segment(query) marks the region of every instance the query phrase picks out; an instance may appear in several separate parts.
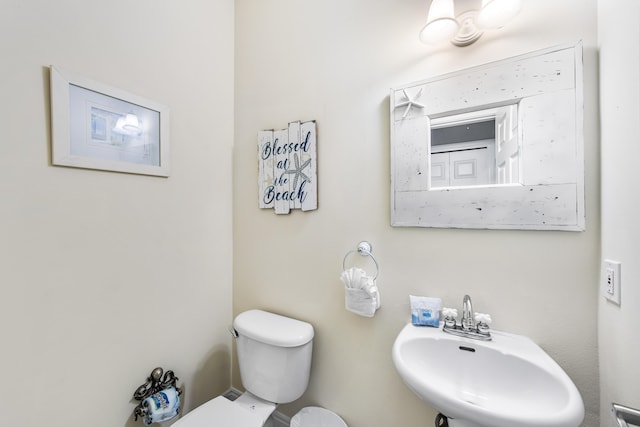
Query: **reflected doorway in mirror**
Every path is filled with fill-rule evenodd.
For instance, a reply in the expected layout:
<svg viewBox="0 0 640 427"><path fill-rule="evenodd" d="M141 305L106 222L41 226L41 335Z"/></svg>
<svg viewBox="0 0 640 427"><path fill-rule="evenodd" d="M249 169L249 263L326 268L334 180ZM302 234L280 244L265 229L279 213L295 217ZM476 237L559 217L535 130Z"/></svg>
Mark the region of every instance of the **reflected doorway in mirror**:
<svg viewBox="0 0 640 427"><path fill-rule="evenodd" d="M431 179L430 188L446 188L451 187L520 184L520 147L518 133L517 103L504 106L431 119L429 148Z"/></svg>

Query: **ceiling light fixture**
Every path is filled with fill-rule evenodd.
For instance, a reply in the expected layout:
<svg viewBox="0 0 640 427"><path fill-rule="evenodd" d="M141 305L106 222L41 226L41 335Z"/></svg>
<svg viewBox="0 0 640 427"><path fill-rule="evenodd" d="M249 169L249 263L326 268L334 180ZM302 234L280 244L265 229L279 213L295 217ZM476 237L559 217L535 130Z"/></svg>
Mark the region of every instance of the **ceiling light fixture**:
<svg viewBox="0 0 640 427"><path fill-rule="evenodd" d="M438 44L448 40L453 44L460 47L468 46L478 40L485 30L501 28L505 25L520 12L522 5L522 0L481 0L480 9L467 9L455 16L454 5L454 0L433 0L430 6L426 24L420 32L420 40L428 44ZM480 6L480 0L475 2Z"/></svg>

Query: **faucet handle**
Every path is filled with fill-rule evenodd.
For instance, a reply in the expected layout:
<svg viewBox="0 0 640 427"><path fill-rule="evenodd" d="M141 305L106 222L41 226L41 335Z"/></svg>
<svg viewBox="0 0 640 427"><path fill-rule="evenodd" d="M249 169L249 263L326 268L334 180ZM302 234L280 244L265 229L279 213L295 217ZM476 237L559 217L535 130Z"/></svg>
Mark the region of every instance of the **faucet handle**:
<svg viewBox="0 0 640 427"><path fill-rule="evenodd" d="M482 334L487 335L489 334L489 326L492 322L491 316L489 314L479 313L476 312L474 317L477 327L478 332Z"/></svg>
<svg viewBox="0 0 640 427"><path fill-rule="evenodd" d="M444 318L444 322L446 327L451 328L455 328L456 322L456 318L458 314L457 309L449 308L442 308L442 314Z"/></svg>
<svg viewBox="0 0 640 427"><path fill-rule="evenodd" d="M487 324L485 325L490 325L492 322L491 316L489 314L481 313L476 312L475 315L474 319L477 324L480 323Z"/></svg>
<svg viewBox="0 0 640 427"><path fill-rule="evenodd" d="M452 308L448 308L444 307L446 308L442 308L442 315L446 318L451 318L455 319L457 317L458 313L457 314L457 309Z"/></svg>

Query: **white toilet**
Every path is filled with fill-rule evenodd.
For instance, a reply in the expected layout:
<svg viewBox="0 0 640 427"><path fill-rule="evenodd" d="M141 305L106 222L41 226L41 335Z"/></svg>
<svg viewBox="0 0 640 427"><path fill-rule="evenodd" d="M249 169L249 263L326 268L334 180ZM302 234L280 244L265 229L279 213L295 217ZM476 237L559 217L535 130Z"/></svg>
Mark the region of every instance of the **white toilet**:
<svg viewBox="0 0 640 427"><path fill-rule="evenodd" d="M234 321L234 329L237 335L237 352L242 384L247 391L233 402L223 396L219 396L194 409L172 425L175 427L262 427L273 412L278 404L291 402L300 398L307 388L309 379L314 331L312 326L308 323L260 310L249 310L238 315ZM337 414L320 408L304 408L293 417L291 425L297 427L347 427Z"/></svg>

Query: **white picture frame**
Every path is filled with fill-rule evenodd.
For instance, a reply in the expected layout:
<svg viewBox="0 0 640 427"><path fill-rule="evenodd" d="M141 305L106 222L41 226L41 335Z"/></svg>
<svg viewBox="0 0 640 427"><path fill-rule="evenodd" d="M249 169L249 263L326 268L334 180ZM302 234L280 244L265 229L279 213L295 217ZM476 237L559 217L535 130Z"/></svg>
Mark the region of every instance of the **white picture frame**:
<svg viewBox="0 0 640 427"><path fill-rule="evenodd" d="M170 173L169 142L169 108L164 105L107 85L100 83L51 65L50 70L51 93L52 165L165 177Z"/></svg>

